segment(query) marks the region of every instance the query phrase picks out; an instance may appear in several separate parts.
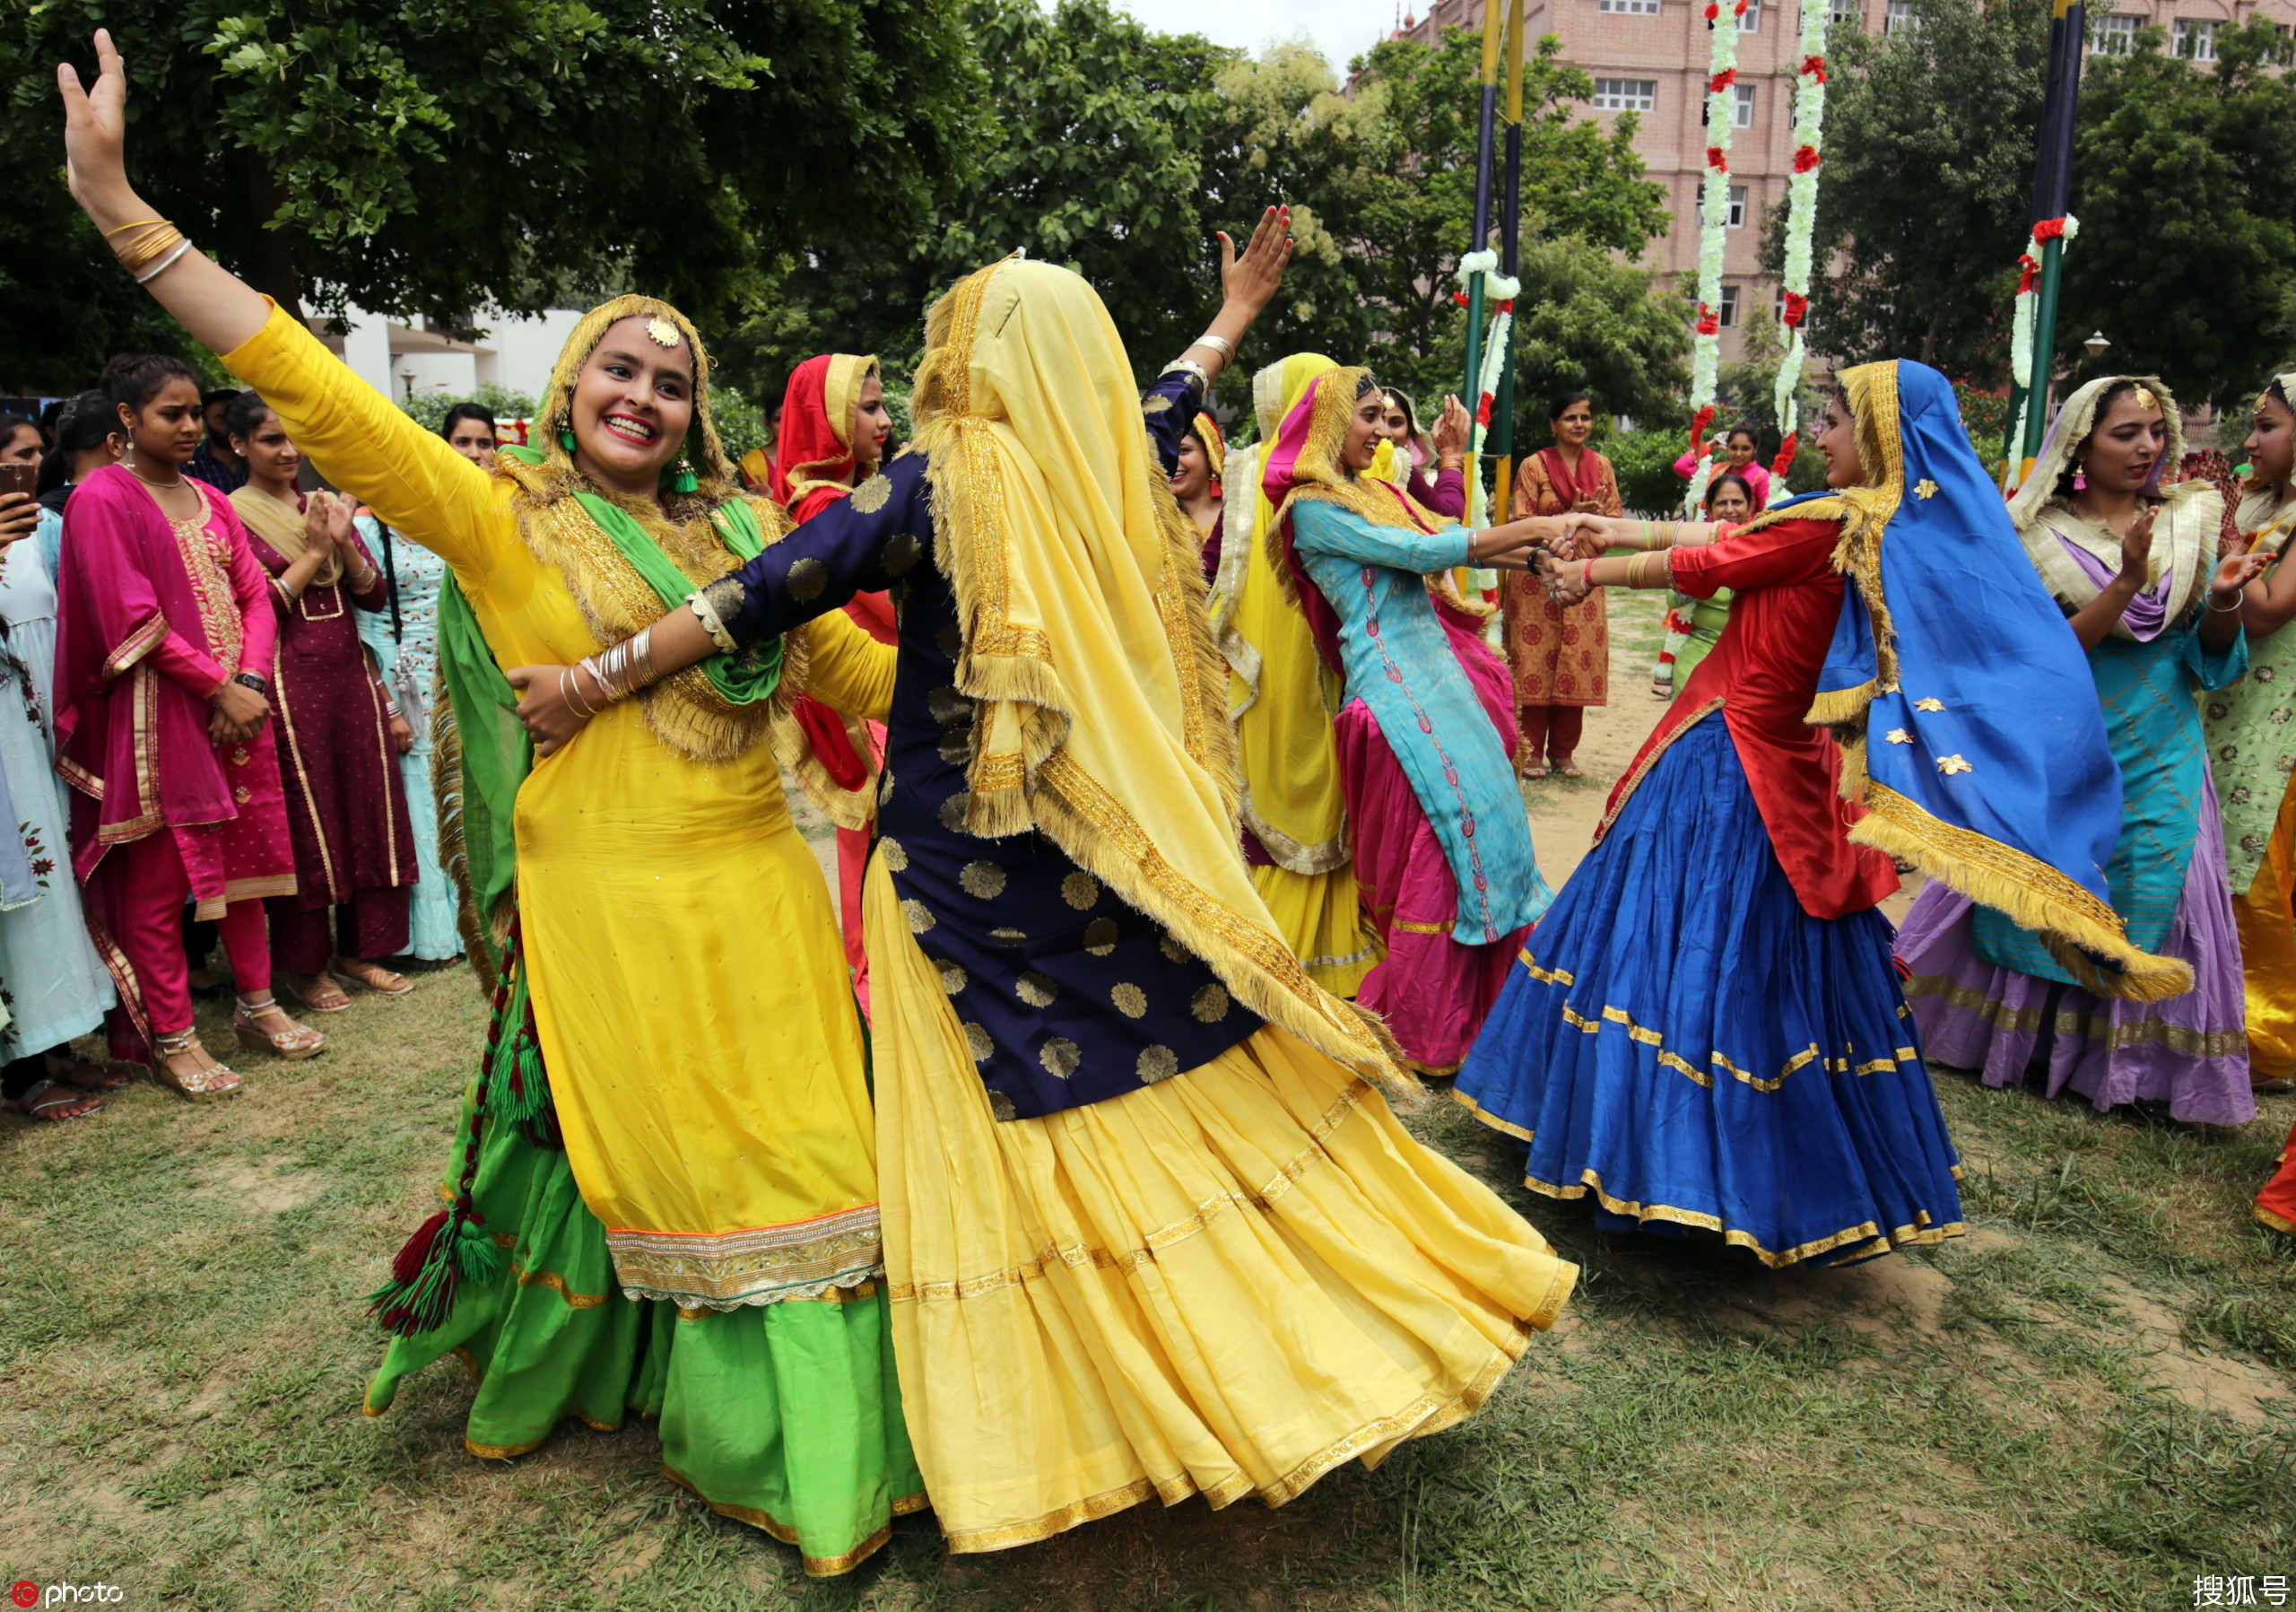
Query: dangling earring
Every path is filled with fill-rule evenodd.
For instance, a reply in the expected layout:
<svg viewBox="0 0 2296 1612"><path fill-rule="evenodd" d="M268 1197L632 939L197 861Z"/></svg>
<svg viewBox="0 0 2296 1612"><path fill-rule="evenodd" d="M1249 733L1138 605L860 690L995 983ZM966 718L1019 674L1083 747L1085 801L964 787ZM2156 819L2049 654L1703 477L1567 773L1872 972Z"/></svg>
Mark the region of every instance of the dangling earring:
<svg viewBox="0 0 2296 1612"><path fill-rule="evenodd" d="M570 456L576 451L576 440L570 428L560 434L559 442L561 449Z"/></svg>
<svg viewBox="0 0 2296 1612"><path fill-rule="evenodd" d="M691 467L685 450L682 448L678 457L665 471L665 479L670 491L676 493L691 493L699 490L698 475Z"/></svg>
<svg viewBox="0 0 2296 1612"><path fill-rule="evenodd" d="M2086 490L2085 466L2077 461L2074 466L2074 487L2076 492Z"/></svg>

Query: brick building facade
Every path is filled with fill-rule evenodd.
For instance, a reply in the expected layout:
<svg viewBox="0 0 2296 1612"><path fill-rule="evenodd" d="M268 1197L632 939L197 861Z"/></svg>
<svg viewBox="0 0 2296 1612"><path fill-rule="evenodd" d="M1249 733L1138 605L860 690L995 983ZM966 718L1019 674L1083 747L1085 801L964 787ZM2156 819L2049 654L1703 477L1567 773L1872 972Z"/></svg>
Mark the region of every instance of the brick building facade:
<svg viewBox="0 0 2296 1612"><path fill-rule="evenodd" d="M1635 144L1650 179L1665 187L1673 223L1667 235L1653 242L1642 261L1670 276L1696 275L1700 195L1707 136L1704 118L1709 39L1700 0L1531 0L1526 10L1526 39L1553 34L1561 39L1561 58L1596 80L1592 115L1603 118L1632 109L1639 118ZM1725 258L1723 349L1726 361L1736 357L1739 330L1759 300L1775 308L1779 288L1759 272L1764 210L1784 203L1794 147L1793 96L1804 54L1797 0L1751 0L1738 42L1737 123L1733 131L1731 230ZM2131 49L2137 28L2162 28L2170 50L2213 60L2214 32L2265 13L2286 32L2296 21L2296 0L2091 0L2092 51ZM1446 27L1483 27L1485 0L1436 0L1425 13L1408 17L1396 36L1432 45ZM1832 0L1833 26L1852 22L1875 33L1909 24L1910 0Z"/></svg>

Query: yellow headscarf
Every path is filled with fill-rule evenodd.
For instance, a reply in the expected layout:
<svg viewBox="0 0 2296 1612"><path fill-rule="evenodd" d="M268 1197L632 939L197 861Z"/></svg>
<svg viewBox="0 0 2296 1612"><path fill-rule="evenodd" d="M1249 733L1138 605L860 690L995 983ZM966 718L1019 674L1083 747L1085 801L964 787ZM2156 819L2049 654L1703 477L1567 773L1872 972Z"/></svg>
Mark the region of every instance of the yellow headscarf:
<svg viewBox="0 0 2296 1612"><path fill-rule="evenodd" d="M1261 470L1282 423L1318 376L1340 367L1322 354L1300 353L1259 371L1252 384L1260 439L1225 479L1225 515L1220 570L1213 582L1210 609L1214 639L1229 664L1227 713L1235 723L1243 774L1242 818L1279 867L1304 876L1328 873L1347 864L1350 857L1332 721L1338 706L1339 684L1318 657L1309 624L1270 562L1263 538L1274 524L1275 510L1260 488Z"/></svg>
<svg viewBox="0 0 2296 1612"><path fill-rule="evenodd" d="M915 391L918 448L928 456L942 566L952 581L964 639L956 686L978 704L964 826L989 837L1039 831L1130 904L1163 924L1252 1010L1363 1074L1403 1089L1412 1086L1371 1025L1310 980L1259 900L1236 848L1234 738L1222 710L1220 662L1205 623L1198 535L1181 513L1149 445L1126 351L1097 295L1079 275L1047 264L1009 258L961 280L932 310Z"/></svg>

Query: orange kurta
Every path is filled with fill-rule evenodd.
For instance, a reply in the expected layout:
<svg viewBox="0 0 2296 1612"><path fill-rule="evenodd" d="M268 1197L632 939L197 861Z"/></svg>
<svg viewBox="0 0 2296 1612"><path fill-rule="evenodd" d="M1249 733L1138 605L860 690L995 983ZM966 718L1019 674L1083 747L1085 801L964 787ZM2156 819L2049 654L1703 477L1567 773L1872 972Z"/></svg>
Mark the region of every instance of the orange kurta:
<svg viewBox="0 0 2296 1612"><path fill-rule="evenodd" d="M1608 639L1605 599L1600 589L1583 603L1566 607L1549 601L1536 578L1529 572L1509 572L1501 582L1507 658L1514 679L1516 704L1522 707L1605 705L1607 699ZM1568 513L1573 506L1561 496L1539 454L1522 461L1513 499L1513 518ZM1623 512L1613 471L1607 461L1589 449L1582 452L1579 480L1599 504L1597 513L1614 517Z"/></svg>

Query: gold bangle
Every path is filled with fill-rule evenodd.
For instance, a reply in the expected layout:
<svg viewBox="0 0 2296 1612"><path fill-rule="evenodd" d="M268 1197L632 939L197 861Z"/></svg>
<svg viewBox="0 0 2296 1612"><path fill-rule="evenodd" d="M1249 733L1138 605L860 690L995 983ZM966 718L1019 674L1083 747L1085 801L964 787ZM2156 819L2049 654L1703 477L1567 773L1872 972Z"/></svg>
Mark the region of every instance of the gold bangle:
<svg viewBox="0 0 2296 1612"><path fill-rule="evenodd" d="M1646 552L1631 557L1628 562L1627 584L1631 588L1652 588L1665 585L1670 579L1670 561L1664 550Z"/></svg>
<svg viewBox="0 0 2296 1612"><path fill-rule="evenodd" d="M164 255L184 240L180 231L166 221L153 221L142 228L144 231L114 247L116 257L123 267L132 273Z"/></svg>
<svg viewBox="0 0 2296 1612"><path fill-rule="evenodd" d="M166 222L155 217L127 222L103 232L103 238L109 240L111 236L128 230Z"/></svg>

